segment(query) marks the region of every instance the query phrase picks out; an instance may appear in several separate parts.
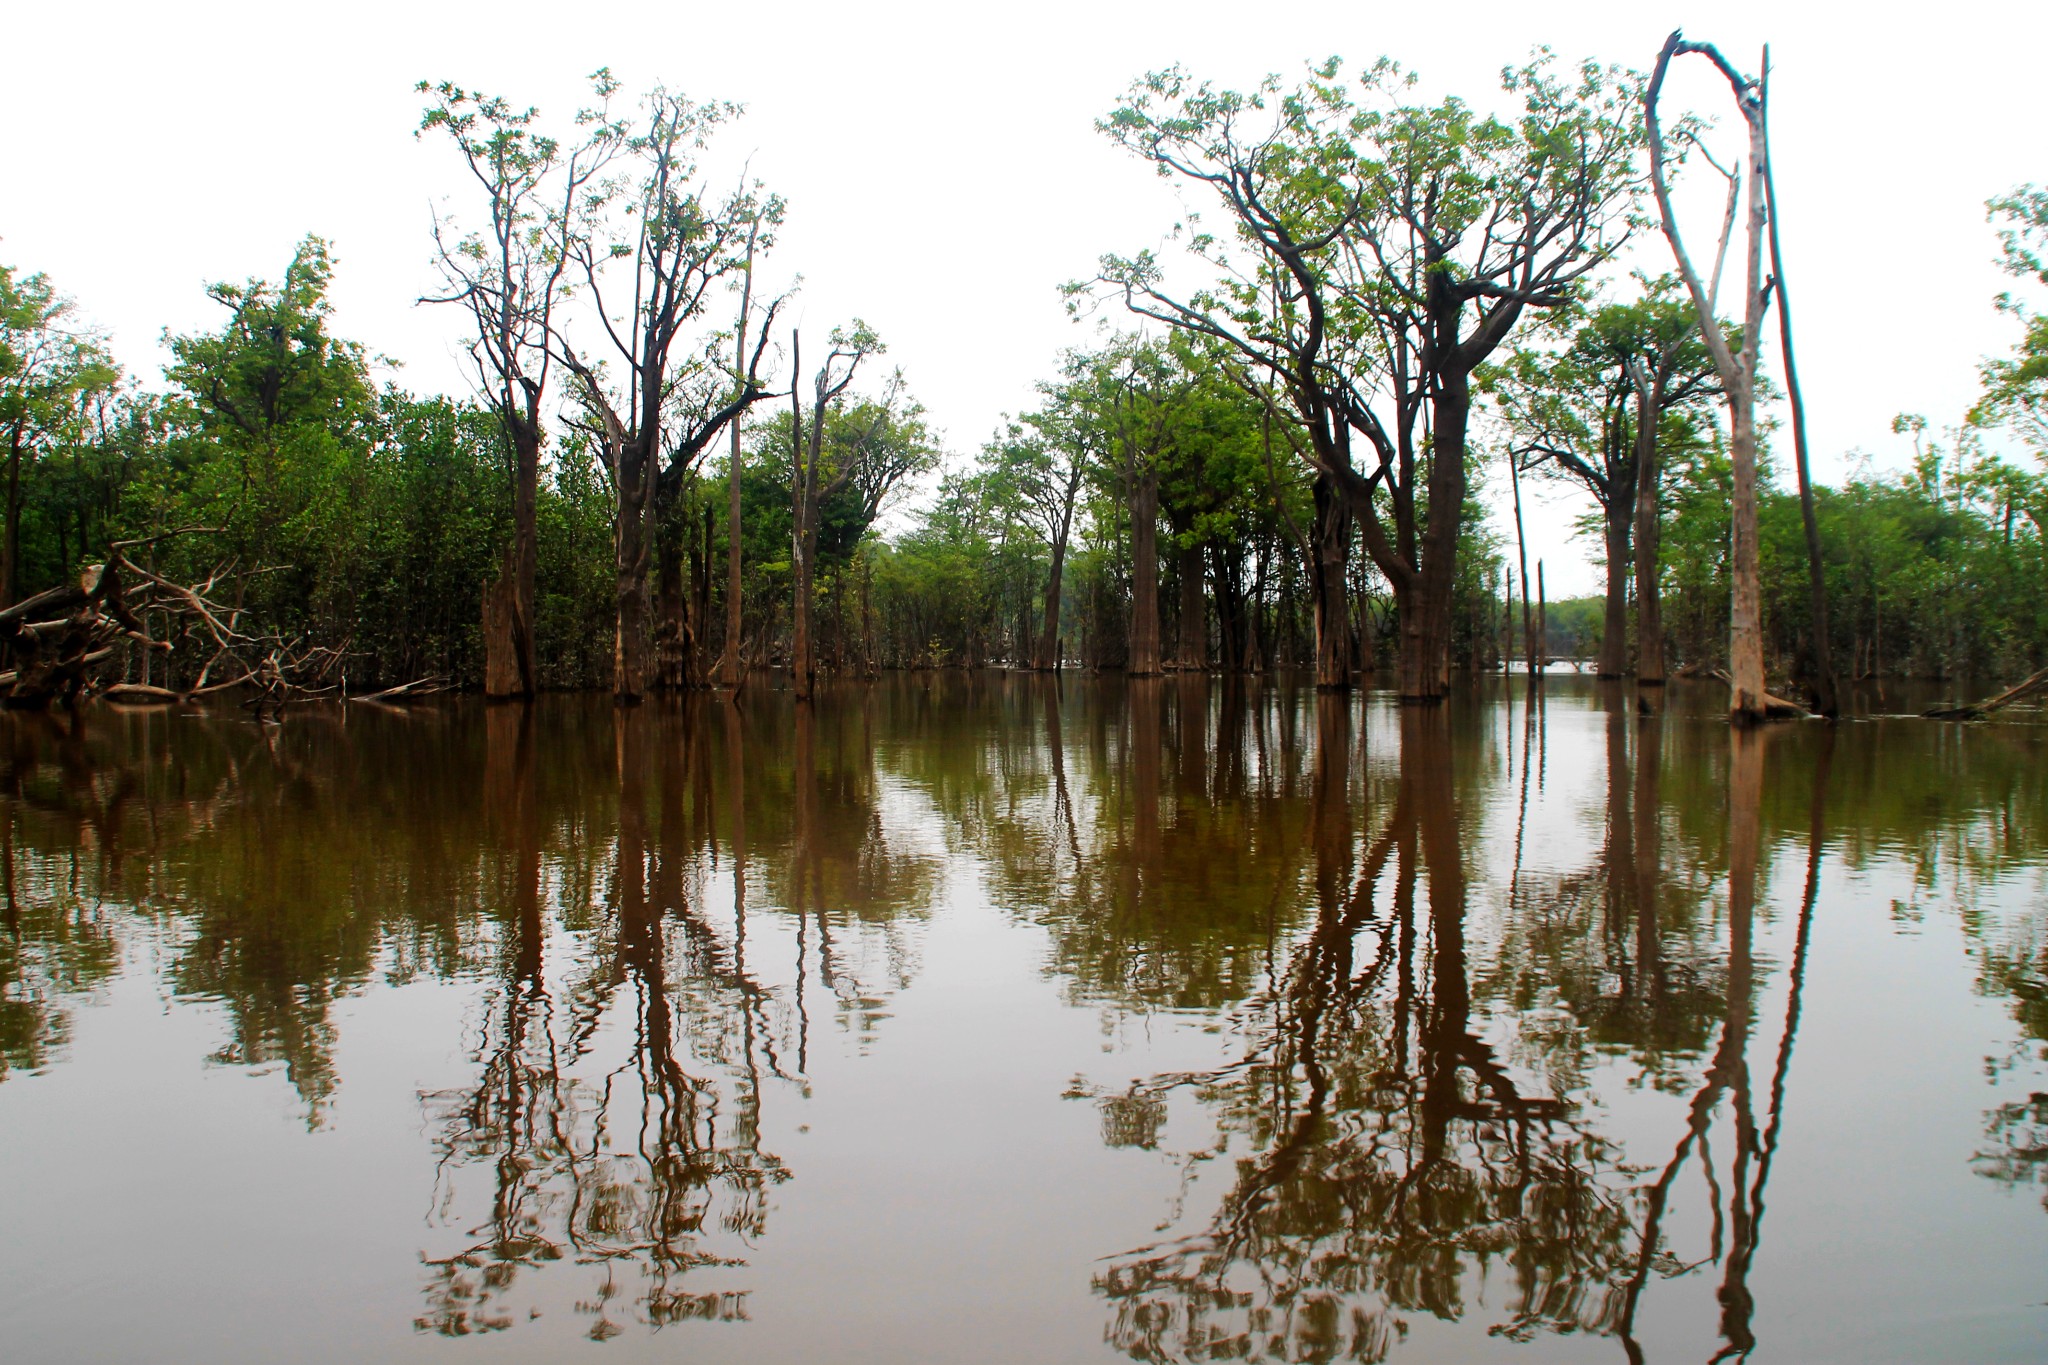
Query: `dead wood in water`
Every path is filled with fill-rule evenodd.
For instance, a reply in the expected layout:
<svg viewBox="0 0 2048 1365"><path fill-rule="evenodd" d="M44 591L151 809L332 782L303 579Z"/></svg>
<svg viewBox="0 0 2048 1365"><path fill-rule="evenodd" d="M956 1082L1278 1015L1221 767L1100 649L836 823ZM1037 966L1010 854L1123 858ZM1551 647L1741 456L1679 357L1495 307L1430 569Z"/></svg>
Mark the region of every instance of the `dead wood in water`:
<svg viewBox="0 0 2048 1365"><path fill-rule="evenodd" d="M1815 714L1810 709L1800 704L1764 691L1762 695L1761 719L1774 720L1803 718ZM1730 672L1720 666L1701 670L1701 676L1712 677L1733 689L1734 685Z"/></svg>
<svg viewBox="0 0 2048 1365"><path fill-rule="evenodd" d="M185 702L215 692L248 687L258 708L341 693L347 645L323 646L246 627L246 609L219 603L212 595L261 571L218 567L196 586L173 582L136 563L125 553L152 541L116 542L108 562L84 566L75 582L42 592L0 612L0 687L0 705L15 709L40 709L92 693L114 700L155 704ZM112 662L125 669L124 645L172 653L172 641L151 637L143 621L150 612L180 629L183 638L211 651L191 687L184 690L98 677L100 666ZM406 684L390 693L416 693L445 683L437 677Z"/></svg>
<svg viewBox="0 0 2048 1365"><path fill-rule="evenodd" d="M1951 720L1967 720L1984 718L1991 713L2035 696L2048 695L2048 668L2044 668L2020 683L1995 696L1977 702L1954 707L1933 708L1923 712L1924 718Z"/></svg>

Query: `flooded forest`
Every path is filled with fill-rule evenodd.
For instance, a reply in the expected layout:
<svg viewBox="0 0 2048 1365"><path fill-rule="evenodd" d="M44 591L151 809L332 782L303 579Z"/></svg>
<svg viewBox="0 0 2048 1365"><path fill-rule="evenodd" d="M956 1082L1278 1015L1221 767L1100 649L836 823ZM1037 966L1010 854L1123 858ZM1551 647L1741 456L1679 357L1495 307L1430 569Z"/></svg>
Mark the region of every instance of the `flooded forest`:
<svg viewBox="0 0 2048 1365"><path fill-rule="evenodd" d="M2048 1332L2048 188L1984 187L2010 351L1983 360L1968 411L1893 422L1906 458L1817 479L1793 322L1828 261L1785 259L1770 152L1770 66L1676 34L1633 65L1532 54L1488 89L1428 98L1402 65L1328 62L1236 90L1172 66L1136 78L1095 124L1131 174L1170 184L1184 214L1047 284L1075 338L976 446L940 429L875 326L810 314L779 240L804 212L727 155L741 108L596 72L575 113L425 80L411 133L446 169L418 248L437 281L419 310L462 360L465 389L420 392L336 315L343 252L316 232L208 293L216 326L164 333L161 376L134 373L63 280L0 264L0 1357L69 1360L1305 1361L2038 1360Z"/></svg>

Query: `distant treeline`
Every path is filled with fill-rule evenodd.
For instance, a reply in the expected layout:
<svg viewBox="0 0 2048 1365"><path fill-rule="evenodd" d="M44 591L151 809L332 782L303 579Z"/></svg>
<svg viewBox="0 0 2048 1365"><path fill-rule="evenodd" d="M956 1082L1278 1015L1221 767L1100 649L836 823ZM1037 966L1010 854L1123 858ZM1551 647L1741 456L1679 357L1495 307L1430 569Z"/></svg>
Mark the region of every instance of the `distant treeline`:
<svg viewBox="0 0 2048 1365"><path fill-rule="evenodd" d="M1564 76L1546 59L1506 77L1526 116L1503 124L1454 101L1418 106L1394 67L1371 68L1355 105L1333 64L1287 100L1213 90L1173 71L1139 82L1103 128L1144 162L1222 200L1218 235L1190 239L1219 283L1178 295L1158 259L1112 257L1066 293L1077 314L1110 307L1137 326L1067 354L1036 399L970 456L947 457L900 375L876 376L882 341L860 323L805 341L755 279L785 209L756 185L714 200L690 157L730 111L656 90L631 114L613 114L610 77L573 137L545 136L533 112L447 86L428 88L422 136L448 136L472 173L475 231L437 222L432 243L475 360L478 398L422 396L378 380L369 347L332 333L330 248L308 236L278 276L214 286L219 328L171 337L161 388L131 378L51 279L0 266L0 440L6 447L0 613L12 649L48 648L58 622L5 621L5 609L120 553L162 585L118 646L88 658L99 678L183 690L218 680L222 628L326 651L294 688L366 691L428 677L500 693L606 686L621 694L731 682L764 665L810 677L916 666L1311 672L1326 687L1379 677L1411 697L1439 696L1452 668L1490 668L1531 653L1540 574L1523 549L1524 483L1563 479L1593 495L1586 531L1609 578L1603 600L1548 603L1539 654L1592 659L1610 676L1727 663L1737 480L1721 361L1680 278L1616 280L1606 267L1648 195L1643 76L1591 66ZM1823 656L1839 675L1997 676L2048 659L2048 479L1991 448L2047 450L2048 326L2023 297L1999 301L2026 333L2011 357L1986 363L1983 402L1941 439L1904 417L1917 457L1905 474L1862 473L1812 496L1830 630L1818 656L1800 496L1781 489L1768 430L1756 439L1762 640L1773 675L1803 675ZM2028 188L1992 203L2007 269L2025 285L2047 285L2048 195ZM1512 526L1490 526L1485 494L1516 509ZM1717 340L1740 349L1747 323L1721 323ZM1255 111L1271 135L1239 141Z"/></svg>

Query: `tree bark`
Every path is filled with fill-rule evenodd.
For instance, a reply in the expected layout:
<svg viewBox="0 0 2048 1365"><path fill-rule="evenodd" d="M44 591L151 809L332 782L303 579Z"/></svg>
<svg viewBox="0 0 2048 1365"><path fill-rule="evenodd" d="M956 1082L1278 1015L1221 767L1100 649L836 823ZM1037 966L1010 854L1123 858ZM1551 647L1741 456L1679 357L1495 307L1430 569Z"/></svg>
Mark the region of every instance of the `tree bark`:
<svg viewBox="0 0 2048 1365"><path fill-rule="evenodd" d="M1645 116L1653 187L1665 235L1693 300L1702 337L1721 376L1730 414L1732 480L1731 511L1730 720L1738 726L1766 719L1771 703L1765 691L1762 650L1757 516L1754 388L1765 302L1762 274L1762 248L1766 225L1766 150L1758 86L1740 76L1712 45L1686 42L1675 30L1663 45L1646 95ZM1657 114L1659 92L1672 57L1690 52L1708 56L1727 79L1748 127L1750 147L1744 323L1741 355L1732 352L1715 319L1712 293L1701 285L1679 233L1664 174L1663 145Z"/></svg>
<svg viewBox="0 0 2048 1365"><path fill-rule="evenodd" d="M1605 526L1607 568L1602 642L1595 675L1603 679L1619 679L1627 673L1627 606L1632 508L1617 495L1602 509Z"/></svg>
<svg viewBox="0 0 2048 1365"><path fill-rule="evenodd" d="M798 385L795 377L800 371L800 338L792 332L791 422L793 479L792 556L793 599L792 608L792 687L797 700L808 701L812 695L811 644L811 580L809 558L810 540L807 521L812 506L804 456L803 426Z"/></svg>
<svg viewBox="0 0 2048 1365"><path fill-rule="evenodd" d="M1208 665L1208 636L1202 548L1198 545L1177 547L1176 555L1179 596L1175 665L1180 671L1205 672Z"/></svg>
<svg viewBox="0 0 2048 1365"><path fill-rule="evenodd" d="M1653 382L1646 383L1641 375L1636 376L1638 411L1635 434L1637 478L1634 513L1634 538L1637 628L1636 679L1640 686L1661 686L1665 683L1664 639L1661 615L1660 554L1660 475L1657 433L1663 376L1662 369Z"/></svg>
<svg viewBox="0 0 2048 1365"><path fill-rule="evenodd" d="M1351 537L1351 516L1329 475L1319 473L1313 484L1314 516L1312 547L1314 557L1309 570L1314 618L1316 687L1327 690L1348 690L1352 683L1349 615L1346 586L1348 549Z"/></svg>
<svg viewBox="0 0 2048 1365"><path fill-rule="evenodd" d="M1131 500L1132 594L1127 671L1133 677L1153 677L1161 672L1157 532L1159 495L1157 472L1148 468L1133 475Z"/></svg>
<svg viewBox="0 0 2048 1365"><path fill-rule="evenodd" d="M1052 546L1050 570L1045 594L1043 627L1034 652L1032 667L1038 671L1057 672L1060 666L1059 635L1064 562L1067 548L1067 533L1064 527Z"/></svg>
<svg viewBox="0 0 2048 1365"><path fill-rule="evenodd" d="M496 584L488 590L484 609L486 658L485 691L489 697L532 696L537 690L534 635L537 552L537 496L541 434L537 424L514 416L506 423L514 450L513 539ZM488 595L494 590L501 600L494 603Z"/></svg>
<svg viewBox="0 0 2048 1365"><path fill-rule="evenodd" d="M614 685L615 697L622 702L637 703L646 692L648 672L647 595L653 483L651 459L643 437L621 443L614 471L618 500L615 528L615 583L616 617Z"/></svg>

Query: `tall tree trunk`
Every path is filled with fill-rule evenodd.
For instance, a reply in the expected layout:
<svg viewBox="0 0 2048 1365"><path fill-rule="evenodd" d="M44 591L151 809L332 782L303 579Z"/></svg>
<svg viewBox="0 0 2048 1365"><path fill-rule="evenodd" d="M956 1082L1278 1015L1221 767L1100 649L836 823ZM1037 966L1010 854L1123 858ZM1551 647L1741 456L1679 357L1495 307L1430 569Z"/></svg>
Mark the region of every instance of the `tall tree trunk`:
<svg viewBox="0 0 2048 1365"><path fill-rule="evenodd" d="M1430 516L1409 597L1411 601L1402 614L1399 695L1404 704L1442 701L1448 690L1458 543L1467 488L1465 467L1469 390L1467 376L1454 370L1439 375L1431 402L1433 455L1428 484Z"/></svg>
<svg viewBox="0 0 2048 1365"><path fill-rule="evenodd" d="M1749 377L1745 374L1740 385L1744 391L1732 404L1731 587L1730 673L1732 680L1730 714L1739 724L1763 720L1766 708L1761 619L1756 474L1756 437Z"/></svg>
<svg viewBox="0 0 2048 1365"><path fill-rule="evenodd" d="M1038 671L1057 671L1060 665L1059 634L1064 562L1067 549L1067 531L1063 526L1052 544L1050 569L1045 595L1043 624L1032 661L1032 667Z"/></svg>
<svg viewBox="0 0 2048 1365"><path fill-rule="evenodd" d="M711 602L711 562L715 517L711 504L707 501L704 507L698 536L692 538L689 558L691 575L690 594L685 619L686 629L684 663L684 682L691 688L701 687L707 682L705 653L710 637Z"/></svg>
<svg viewBox="0 0 2048 1365"><path fill-rule="evenodd" d="M1157 533L1158 511L1158 481L1156 472L1148 469L1133 477L1131 502L1132 596L1127 673L1136 677L1154 676L1161 672Z"/></svg>
<svg viewBox="0 0 2048 1365"><path fill-rule="evenodd" d="M652 634L652 686L658 690L671 691L685 687L688 637L682 570L683 553L681 515L673 508L656 519L658 551L655 573L655 617Z"/></svg>
<svg viewBox="0 0 2048 1365"><path fill-rule="evenodd" d="M1208 636L1202 548L1198 545L1176 547L1179 598L1175 666L1182 671L1205 672L1208 664Z"/></svg>
<svg viewBox="0 0 2048 1365"><path fill-rule="evenodd" d="M1602 642L1595 675L1606 680L1624 677L1627 671L1627 606L1632 508L1617 492L1603 509L1605 528L1607 568Z"/></svg>
<svg viewBox="0 0 2048 1365"><path fill-rule="evenodd" d="M1758 139L1764 154L1764 184L1769 203L1769 246L1772 274L1776 287L1780 335L1792 421L1797 477L1809 571L1810 619L1815 711L1832 720L1839 712L1838 688L1833 662L1824 563L1810 476L1803 397L1796 369L1789 298L1781 255L1775 188L1768 152L1767 125L1769 60L1766 46L1758 112ZM2007 520L2009 538L2010 510Z"/></svg>
<svg viewBox="0 0 2048 1365"><path fill-rule="evenodd" d="M1349 605L1347 598L1347 560L1352 527L1351 517L1329 476L1318 474L1313 486L1314 520L1312 531L1313 562L1308 566L1314 615L1316 685L1319 689L1346 690L1352 685Z"/></svg>
<svg viewBox="0 0 2048 1365"><path fill-rule="evenodd" d="M793 332L791 384L793 493L792 538L792 688L798 701L808 701L812 694L811 643L811 581L809 517L813 509L811 482L804 457L803 423L796 375L800 372L800 340Z"/></svg>
<svg viewBox="0 0 2048 1365"><path fill-rule="evenodd" d="M614 692L618 700L630 703L639 701L646 692L648 673L647 593L653 495L652 461L643 436L621 443L615 469L618 503L615 525L615 582L616 616Z"/></svg>
<svg viewBox="0 0 2048 1365"><path fill-rule="evenodd" d="M513 537L495 580L486 586L483 610L485 656L485 694L490 697L531 696L537 689L533 633L537 552L537 493L541 434L538 425L513 416L507 422L515 460L513 487Z"/></svg>
<svg viewBox="0 0 2048 1365"><path fill-rule="evenodd" d="M1661 614L1660 562L1660 474L1657 434L1664 376L1661 368L1653 382L1639 375L1636 380L1638 407L1634 437L1637 474L1634 514L1634 538L1637 628L1636 679L1641 686L1661 686L1665 683L1664 638Z"/></svg>
<svg viewBox="0 0 2048 1365"><path fill-rule="evenodd" d="M742 485L741 439L744 414L736 414L732 421L729 446L728 491L728 553L726 635L721 675L718 681L736 693L744 680L745 666L742 641L743 625ZM751 307L752 271L760 221L757 217L749 233L747 267L742 282L742 300L735 333L735 374L746 373L746 342ZM796 379L792 372L792 392Z"/></svg>

